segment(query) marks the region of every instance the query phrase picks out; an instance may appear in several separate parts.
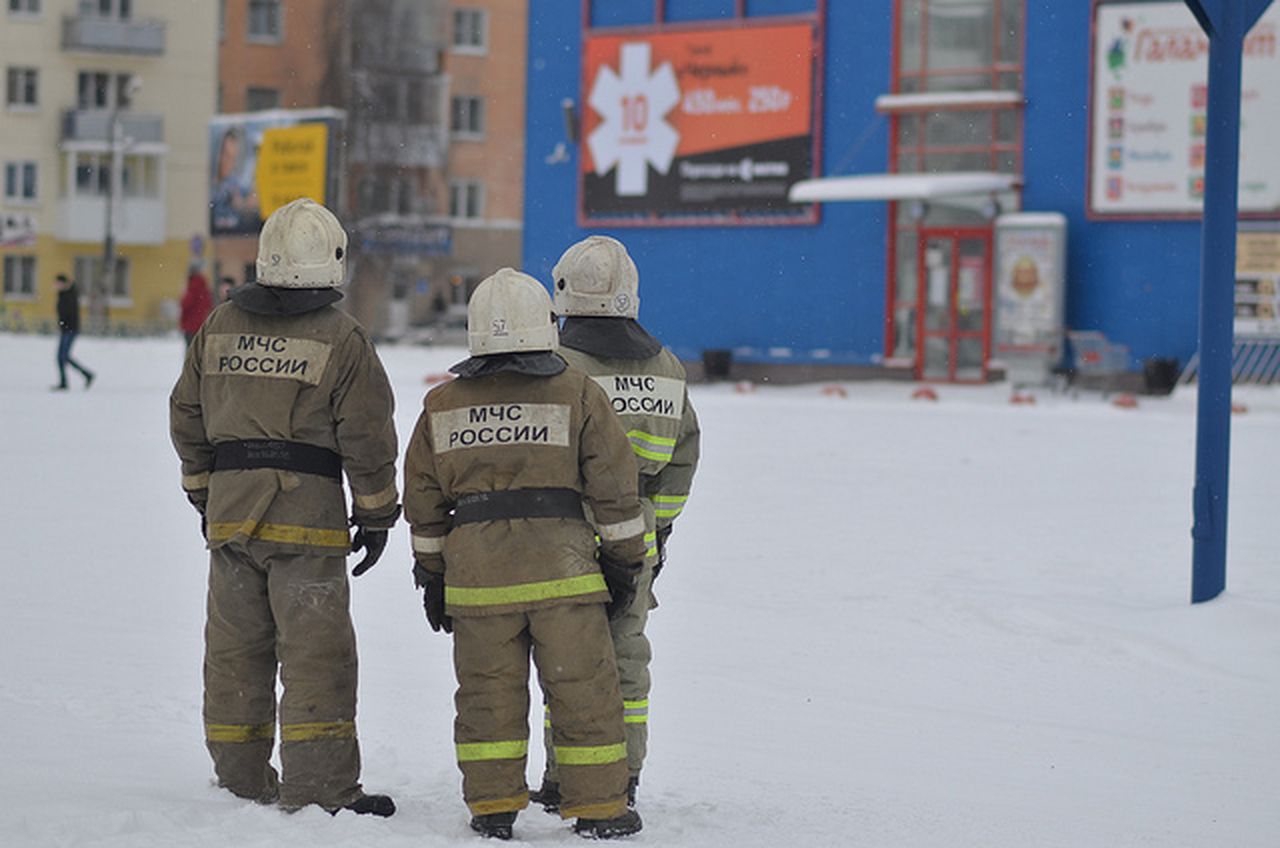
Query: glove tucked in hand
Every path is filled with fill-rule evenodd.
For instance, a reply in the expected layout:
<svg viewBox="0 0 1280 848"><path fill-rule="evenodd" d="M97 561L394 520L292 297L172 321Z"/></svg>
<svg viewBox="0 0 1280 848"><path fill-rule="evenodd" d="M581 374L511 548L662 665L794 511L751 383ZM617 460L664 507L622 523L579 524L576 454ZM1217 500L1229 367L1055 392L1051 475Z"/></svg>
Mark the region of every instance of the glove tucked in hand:
<svg viewBox="0 0 1280 848"><path fill-rule="evenodd" d="M606 612L610 620L614 620L624 612L635 599L638 580L642 567L642 563L625 563L612 557L601 548L596 556L610 595L610 601L606 606Z"/></svg>
<svg viewBox="0 0 1280 848"><path fill-rule="evenodd" d="M434 632L452 633L452 618L445 613L445 583L443 574L429 571L420 564L415 563L413 570L415 586L423 591L423 604L428 622Z"/></svg>
<svg viewBox="0 0 1280 848"><path fill-rule="evenodd" d="M671 534L673 525L668 524L666 527L660 528L656 531L657 561L653 569L652 581L656 581L665 564L666 556L666 540Z"/></svg>
<svg viewBox="0 0 1280 848"><path fill-rule="evenodd" d="M377 529L358 526L351 544L351 553L356 553L362 549L366 551L365 555L352 571L352 576L359 577L374 566L382 554L387 544L389 531L385 529Z"/></svg>
<svg viewBox="0 0 1280 848"><path fill-rule="evenodd" d="M200 515L200 527L202 535L207 541L208 537L207 519L206 515L208 496L208 489L191 490L186 492L188 500Z"/></svg>

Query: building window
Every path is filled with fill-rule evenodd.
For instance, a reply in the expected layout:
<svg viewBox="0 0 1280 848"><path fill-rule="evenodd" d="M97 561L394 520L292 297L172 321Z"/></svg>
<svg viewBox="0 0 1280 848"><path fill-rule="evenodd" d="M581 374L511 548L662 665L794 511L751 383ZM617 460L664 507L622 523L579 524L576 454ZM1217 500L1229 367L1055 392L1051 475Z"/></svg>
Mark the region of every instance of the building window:
<svg viewBox="0 0 1280 848"><path fill-rule="evenodd" d="M282 10L280 0L249 0L248 9L248 36L251 41L266 42L280 42L282 35Z"/></svg>
<svg viewBox="0 0 1280 848"><path fill-rule="evenodd" d="M119 256L115 257L115 271L107 282L106 288L109 304L113 306L127 306L132 304L130 263L126 257ZM94 292L100 278L103 264L101 255L77 256L74 261L74 277L80 284L84 292Z"/></svg>
<svg viewBox="0 0 1280 848"><path fill-rule="evenodd" d="M80 0L79 6L81 15L116 18L124 20L131 18L132 12L132 0Z"/></svg>
<svg viewBox="0 0 1280 848"><path fill-rule="evenodd" d="M41 6L40 0L8 0L8 10L11 15L28 15L32 16L40 14Z"/></svg>
<svg viewBox="0 0 1280 848"><path fill-rule="evenodd" d="M80 71L77 78L77 105L79 109L105 109L110 108L127 109L133 106L133 96L131 92L132 75L125 73L114 74L100 71Z"/></svg>
<svg viewBox="0 0 1280 848"><path fill-rule="evenodd" d="M34 68L10 67L7 70L6 102L9 107L34 107L38 105L38 70Z"/></svg>
<svg viewBox="0 0 1280 848"><path fill-rule="evenodd" d="M20 162L6 162L4 168L4 197L7 202L34 202L37 198L37 164L31 160Z"/></svg>
<svg viewBox="0 0 1280 848"><path fill-rule="evenodd" d="M450 182L450 217L464 219L478 219L483 217L483 196L484 190L483 183L477 181L464 180Z"/></svg>
<svg viewBox="0 0 1280 848"><path fill-rule="evenodd" d="M280 94L278 89L261 87L248 87L246 94L246 110L251 112L279 108Z"/></svg>
<svg viewBox="0 0 1280 848"><path fill-rule="evenodd" d="M468 8L459 8L453 10L453 34L452 45L455 50L462 52L484 52L487 47L487 16L485 10Z"/></svg>
<svg viewBox="0 0 1280 848"><path fill-rule="evenodd" d="M476 137L484 135L485 123L485 102L482 97L474 96L456 96L452 98L451 109L451 130L455 135Z"/></svg>
<svg viewBox="0 0 1280 848"><path fill-rule="evenodd" d="M3 293L6 298L34 298L36 293L36 256L5 255L3 263Z"/></svg>

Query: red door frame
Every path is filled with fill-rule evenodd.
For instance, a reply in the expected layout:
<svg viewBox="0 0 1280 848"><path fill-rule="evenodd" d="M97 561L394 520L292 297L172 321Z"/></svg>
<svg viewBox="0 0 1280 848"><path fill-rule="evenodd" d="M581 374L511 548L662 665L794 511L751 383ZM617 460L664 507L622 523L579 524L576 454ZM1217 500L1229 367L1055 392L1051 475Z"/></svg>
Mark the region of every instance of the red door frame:
<svg viewBox="0 0 1280 848"><path fill-rule="evenodd" d="M948 365L946 378L949 382L968 383L981 383L987 380L987 365L991 350L992 328L993 226L966 227L941 226L937 227L921 227L917 232L916 259L917 265L916 344L914 374L916 380L925 380L925 360L928 337L945 337L948 344ZM957 293L960 267L958 245L961 240L977 240L983 244L983 265L980 283L983 308L983 321L980 330L958 330ZM948 330L927 330L927 317L929 286L925 259L930 239L947 240L950 244L951 255L948 285ZM976 379L958 379L956 375L957 341L964 338L980 338L982 342L981 375Z"/></svg>

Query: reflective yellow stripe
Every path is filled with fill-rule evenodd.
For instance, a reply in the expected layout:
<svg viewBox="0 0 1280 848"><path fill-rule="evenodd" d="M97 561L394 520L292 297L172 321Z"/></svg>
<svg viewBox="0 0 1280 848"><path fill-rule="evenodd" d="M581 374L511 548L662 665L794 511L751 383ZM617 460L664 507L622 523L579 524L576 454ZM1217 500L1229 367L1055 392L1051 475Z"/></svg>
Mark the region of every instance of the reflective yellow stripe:
<svg viewBox="0 0 1280 848"><path fill-rule="evenodd" d="M379 508L395 501L398 494L395 484L393 483L385 489L375 494L366 495L354 494L354 501L356 506L362 509L372 510Z"/></svg>
<svg viewBox="0 0 1280 848"><path fill-rule="evenodd" d="M456 757L459 763L495 760L503 760L520 759L526 757L528 748L528 739L492 742L456 743Z"/></svg>
<svg viewBox="0 0 1280 848"><path fill-rule="evenodd" d="M184 475L182 478L182 486L185 491L195 491L208 488L210 477L210 472L204 472L192 475Z"/></svg>
<svg viewBox="0 0 1280 848"><path fill-rule="evenodd" d="M676 439L661 437L636 430L631 430L627 434L632 444L633 451L641 457L657 461L669 461L673 456Z"/></svg>
<svg viewBox="0 0 1280 848"><path fill-rule="evenodd" d="M467 805L470 812L474 815L483 815L507 812L517 812L524 809L529 803L528 792L502 799L487 800L470 802Z"/></svg>
<svg viewBox="0 0 1280 848"><path fill-rule="evenodd" d="M648 532L644 534L644 542L646 546L645 556L650 557L657 556L657 551L656 540L657 536L656 532Z"/></svg>
<svg viewBox="0 0 1280 848"><path fill-rule="evenodd" d="M555 580L498 587L468 587L446 586L445 599L447 603L460 606L478 606L522 603L588 594L607 590L603 576L597 573Z"/></svg>
<svg viewBox="0 0 1280 848"><path fill-rule="evenodd" d="M623 704L624 708L624 723L633 724L640 724L647 723L649 702L647 699L632 701L624 700Z"/></svg>
<svg viewBox="0 0 1280 848"><path fill-rule="evenodd" d="M651 499L655 506L655 517L664 518L673 518L679 515L688 499L688 495L655 495Z"/></svg>
<svg viewBox="0 0 1280 848"><path fill-rule="evenodd" d="M265 541L349 549L350 541L347 531L296 526L256 523L252 521L215 523L209 526L209 537L211 541L223 541L241 533L253 538Z"/></svg>
<svg viewBox="0 0 1280 848"><path fill-rule="evenodd" d="M555 746L554 750L557 763L562 766L603 765L625 760L627 755L625 742L610 745L594 746Z"/></svg>
<svg viewBox="0 0 1280 848"><path fill-rule="evenodd" d="M243 743L262 740L274 740L274 722L262 724L213 724L205 723L206 741L225 743Z"/></svg>
<svg viewBox="0 0 1280 848"><path fill-rule="evenodd" d="M353 721L339 721L337 722L320 722L289 724L282 724L281 729L281 742L303 742L321 739L349 739L355 737L355 726Z"/></svg>

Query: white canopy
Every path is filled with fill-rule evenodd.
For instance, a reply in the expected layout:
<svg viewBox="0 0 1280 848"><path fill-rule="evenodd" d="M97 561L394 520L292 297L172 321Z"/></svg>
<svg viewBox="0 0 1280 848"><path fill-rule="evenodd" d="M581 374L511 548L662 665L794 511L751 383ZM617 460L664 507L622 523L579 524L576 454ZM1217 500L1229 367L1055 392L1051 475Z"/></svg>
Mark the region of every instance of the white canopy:
<svg viewBox="0 0 1280 848"><path fill-rule="evenodd" d="M931 199L948 196L984 194L1008 191L1020 184L1021 178L1015 175L992 172L955 172L935 174L912 173L908 174L876 174L818 178L796 182L790 189L788 199L792 202L858 201Z"/></svg>

